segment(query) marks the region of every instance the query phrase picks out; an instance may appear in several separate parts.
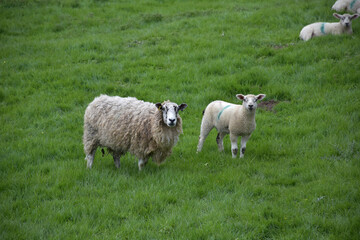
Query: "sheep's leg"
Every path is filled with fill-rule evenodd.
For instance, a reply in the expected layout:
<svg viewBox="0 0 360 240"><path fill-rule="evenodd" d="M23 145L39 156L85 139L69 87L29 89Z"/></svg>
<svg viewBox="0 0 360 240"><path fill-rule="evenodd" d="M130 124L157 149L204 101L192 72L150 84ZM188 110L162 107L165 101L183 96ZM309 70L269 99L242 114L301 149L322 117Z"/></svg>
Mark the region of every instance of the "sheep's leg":
<svg viewBox="0 0 360 240"><path fill-rule="evenodd" d="M91 169L93 162L96 151L96 148L94 149L88 154L87 153L85 159L87 162L87 168Z"/></svg>
<svg viewBox="0 0 360 240"><path fill-rule="evenodd" d="M117 152L114 152L113 155L114 163L117 169L118 168L120 167L120 161L121 153Z"/></svg>
<svg viewBox="0 0 360 240"><path fill-rule="evenodd" d="M98 142L96 138L94 136L94 128L92 128L89 124L85 124L84 129L83 141L84 147L84 151L86 156L85 159L87 162L87 167L90 169L92 166L95 154L98 146Z"/></svg>
<svg viewBox="0 0 360 240"><path fill-rule="evenodd" d="M93 162L96 151L98 146L96 142L97 141L91 140L93 139L89 140L88 141L85 137L84 140L84 151L86 155L85 159L87 162L87 166L90 170L91 169Z"/></svg>
<svg viewBox="0 0 360 240"><path fill-rule="evenodd" d="M197 148L197 152L201 152L204 142L207 137L214 126L211 124L207 123L203 121L201 125L201 129L199 138L199 142Z"/></svg>
<svg viewBox="0 0 360 240"><path fill-rule="evenodd" d="M148 161L148 159L144 159L143 161L143 159L139 159L138 163L139 171L140 171L144 168Z"/></svg>
<svg viewBox="0 0 360 240"><path fill-rule="evenodd" d="M238 136L235 135L230 133L231 149L232 153L232 157L235 158L236 158L238 150Z"/></svg>
<svg viewBox="0 0 360 240"><path fill-rule="evenodd" d="M244 155L246 148L246 144L249 139L251 135L246 135L248 136L242 136L241 141L241 145L240 158L243 158L244 156Z"/></svg>
<svg viewBox="0 0 360 240"><path fill-rule="evenodd" d="M224 150L223 143L223 139L226 135L226 133L220 132L219 132L217 136L216 141L217 142L219 151L223 151Z"/></svg>

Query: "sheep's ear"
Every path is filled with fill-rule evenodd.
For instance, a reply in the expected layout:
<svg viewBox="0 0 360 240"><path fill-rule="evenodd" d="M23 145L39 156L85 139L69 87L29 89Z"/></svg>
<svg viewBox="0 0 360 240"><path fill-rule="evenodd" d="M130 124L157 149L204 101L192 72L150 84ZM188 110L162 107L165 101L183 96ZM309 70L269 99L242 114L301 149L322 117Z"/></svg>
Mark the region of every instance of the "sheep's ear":
<svg viewBox="0 0 360 240"><path fill-rule="evenodd" d="M336 18L341 19L342 17L342 15L335 13L332 15Z"/></svg>
<svg viewBox="0 0 360 240"><path fill-rule="evenodd" d="M187 104L183 103L179 106L179 110L182 111L188 106Z"/></svg>
<svg viewBox="0 0 360 240"><path fill-rule="evenodd" d="M156 103L155 106L160 110L162 110L162 104L160 103Z"/></svg>
<svg viewBox="0 0 360 240"><path fill-rule="evenodd" d="M355 19L359 17L359 14L355 14L351 16L350 17L351 20Z"/></svg>
<svg viewBox="0 0 360 240"><path fill-rule="evenodd" d="M257 101L258 100L261 100L265 98L267 96L264 94L260 94L256 96Z"/></svg>
<svg viewBox="0 0 360 240"><path fill-rule="evenodd" d="M236 96L238 99L243 101L245 97L243 94L237 94Z"/></svg>

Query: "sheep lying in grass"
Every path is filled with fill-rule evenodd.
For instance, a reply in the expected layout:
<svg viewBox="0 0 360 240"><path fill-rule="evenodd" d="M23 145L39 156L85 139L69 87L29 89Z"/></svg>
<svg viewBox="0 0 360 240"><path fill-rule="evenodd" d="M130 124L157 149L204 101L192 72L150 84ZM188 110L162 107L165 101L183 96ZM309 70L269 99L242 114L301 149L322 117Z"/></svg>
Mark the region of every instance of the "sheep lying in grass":
<svg viewBox="0 0 360 240"><path fill-rule="evenodd" d="M246 146L246 144L256 127L255 118L255 114L257 106L257 102L265 98L266 94L252 95L248 95L236 94L237 99L244 101L242 105L233 104L218 100L210 103L206 108L202 119L201 128L197 150L197 153L201 151L205 140L209 133L214 127L217 129L218 133L216 140L220 151L224 151L223 142L223 138L230 133L232 156L234 159L237 155L238 149L238 137L241 136L241 145L240 158L244 157Z"/></svg>
<svg viewBox="0 0 360 240"><path fill-rule="evenodd" d="M331 23L319 22L308 25L303 28L300 33L300 37L302 40L307 41L313 37L322 36L327 34L331 34L336 35L345 33L349 34L353 34L351 23L351 21L359 17L359 14L350 15L348 14L341 15L334 12L333 16L341 20L337 23Z"/></svg>
<svg viewBox="0 0 360 240"><path fill-rule="evenodd" d="M188 106L185 104L178 105L169 101L155 104L143 101L130 97L126 98L116 97L112 97L105 95L101 95L89 104L85 112L84 121L84 131L83 140L87 163L87 167L91 168L97 147L106 147L113 156L115 167L120 168L120 157L128 151L139 159L138 163L139 171L143 168L151 156L154 163L161 164L170 155L173 147L177 142L182 131L182 120L178 113L180 109L182 111Z"/></svg>
<svg viewBox="0 0 360 240"><path fill-rule="evenodd" d="M360 13L360 0L337 0L332 7L332 9L339 12L344 11L348 11L354 13Z"/></svg>

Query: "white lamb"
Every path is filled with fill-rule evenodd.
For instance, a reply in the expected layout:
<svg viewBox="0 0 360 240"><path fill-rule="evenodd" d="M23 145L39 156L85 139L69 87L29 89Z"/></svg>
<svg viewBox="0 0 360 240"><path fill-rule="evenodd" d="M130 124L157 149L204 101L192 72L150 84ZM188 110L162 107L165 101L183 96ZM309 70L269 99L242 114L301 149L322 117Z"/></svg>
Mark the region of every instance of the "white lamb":
<svg viewBox="0 0 360 240"><path fill-rule="evenodd" d="M115 167L120 168L120 157L128 151L139 159L138 163L139 171L143 168L150 157L155 163L160 164L171 154L173 146L177 143L179 136L182 132L182 120L178 113L180 109L182 111L188 106L185 104L178 105L169 101L154 104L142 101L132 97L122 98L117 96L113 97L102 95L93 100L88 106L85 112L84 119L84 131L83 140L87 163L87 167L91 168L93 163L94 157L97 147L106 147L113 156Z"/></svg>
<svg viewBox="0 0 360 240"><path fill-rule="evenodd" d="M354 13L360 13L360 0L337 0L332 7L332 9L338 12L344 11L348 11Z"/></svg>
<svg viewBox="0 0 360 240"><path fill-rule="evenodd" d="M329 34L337 35L345 33L349 34L353 34L351 23L351 21L359 17L359 14L350 15L348 14L344 14L342 15L335 13L332 15L340 20L340 22L334 23L319 22L308 25L303 28L300 33L300 38L305 41L307 41L312 38L314 37L321 36Z"/></svg>
<svg viewBox="0 0 360 240"><path fill-rule="evenodd" d="M219 151L224 151L223 142L223 138L230 133L232 157L234 158L237 156L238 148L238 137L241 136L241 145L240 158L244 157L246 146L246 144L256 127L255 118L255 114L257 106L257 102L265 98L266 94L252 95L248 95L236 94L237 99L244 101L242 105L234 104L218 100L210 103L206 108L202 119L201 128L197 150L197 152L201 152L205 139L214 127L217 129L218 133L216 140L218 145Z"/></svg>

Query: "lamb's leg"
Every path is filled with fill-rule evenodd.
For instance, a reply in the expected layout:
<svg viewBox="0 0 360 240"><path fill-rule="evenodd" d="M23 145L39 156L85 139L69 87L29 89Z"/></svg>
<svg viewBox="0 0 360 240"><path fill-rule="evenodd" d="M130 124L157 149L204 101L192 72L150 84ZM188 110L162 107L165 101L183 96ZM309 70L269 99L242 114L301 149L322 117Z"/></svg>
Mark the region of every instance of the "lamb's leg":
<svg viewBox="0 0 360 240"><path fill-rule="evenodd" d="M240 158L243 158L244 156L244 155L246 148L246 144L249 139L251 135L246 135L248 136L242 136L241 141L241 145Z"/></svg>
<svg viewBox="0 0 360 240"><path fill-rule="evenodd" d="M223 138L228 134L221 132L219 132L217 136L216 141L217 142L219 151L223 151L224 150L223 143Z"/></svg>
<svg viewBox="0 0 360 240"><path fill-rule="evenodd" d="M120 161L121 153L117 152L114 152L113 155L114 163L117 169L118 168L120 167Z"/></svg>
<svg viewBox="0 0 360 240"><path fill-rule="evenodd" d="M231 149L232 153L232 157L235 158L236 158L238 150L238 136L235 135L230 133Z"/></svg>
<svg viewBox="0 0 360 240"><path fill-rule="evenodd" d="M204 142L207 137L214 126L213 125L208 123L204 121L202 121L200 134L199 138L199 142L197 148L197 152L201 152Z"/></svg>
<svg viewBox="0 0 360 240"><path fill-rule="evenodd" d="M139 171L140 171L144 168L148 161L148 159L144 159L143 161L143 159L139 159L138 163Z"/></svg>

